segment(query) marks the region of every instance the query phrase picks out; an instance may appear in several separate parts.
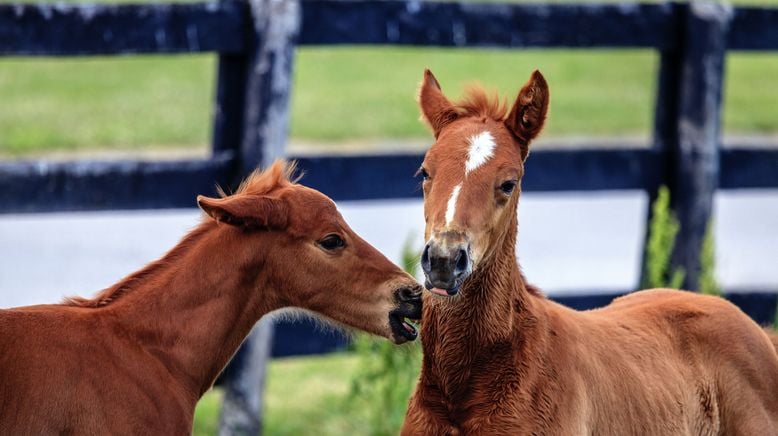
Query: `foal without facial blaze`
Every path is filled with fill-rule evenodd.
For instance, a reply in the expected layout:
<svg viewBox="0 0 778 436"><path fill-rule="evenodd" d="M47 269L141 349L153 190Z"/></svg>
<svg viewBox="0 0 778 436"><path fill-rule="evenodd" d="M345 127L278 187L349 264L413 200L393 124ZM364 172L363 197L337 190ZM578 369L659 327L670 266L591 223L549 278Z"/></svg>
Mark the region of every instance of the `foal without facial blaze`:
<svg viewBox="0 0 778 436"><path fill-rule="evenodd" d="M199 206L210 216L164 257L98 294L94 299L72 299L61 305L46 305L0 310L0 435L93 434L171 435L190 434L196 401L210 386L259 318L273 310L291 306L314 311L336 321L401 342L416 338L416 333L403 319L420 317L421 286L351 230L328 197L289 180L293 167L279 161L263 173L256 173L247 179L235 195L218 199L198 197Z"/></svg>
<svg viewBox="0 0 778 436"><path fill-rule="evenodd" d="M422 318L423 364L420 381L409 405L403 435L465 434L512 435L766 435L778 432L778 356L768 335L733 305L722 299L663 289L642 291L618 299L606 308L585 312L574 311L549 301L526 283L516 261L517 205L530 141L540 132L545 119L550 95L544 77L536 71L521 90L510 112L475 89L462 103L449 103L434 77L427 71L420 92L420 107L436 138L422 165L427 245L421 261L428 282Z"/></svg>

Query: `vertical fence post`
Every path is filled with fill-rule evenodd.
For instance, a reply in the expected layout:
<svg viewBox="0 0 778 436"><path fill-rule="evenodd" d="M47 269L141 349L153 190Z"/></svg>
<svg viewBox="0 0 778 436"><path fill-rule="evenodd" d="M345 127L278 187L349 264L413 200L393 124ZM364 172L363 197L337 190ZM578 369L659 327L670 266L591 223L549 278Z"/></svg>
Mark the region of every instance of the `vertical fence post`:
<svg viewBox="0 0 778 436"><path fill-rule="evenodd" d="M667 158L662 160L661 175L657 178L659 182L654 186L647 187L648 204L646 214L646 224L644 234L643 250L641 254L641 273L639 286L644 286L646 279L646 250L650 236L650 226L653 219L653 212L652 207L658 195L660 184L672 185L672 177L668 163L673 150L677 148L678 94L682 49L678 48L674 50L661 51L659 58L657 88L654 114L654 123L652 145L655 151L663 153ZM675 5L676 9L681 5Z"/></svg>
<svg viewBox="0 0 778 436"><path fill-rule="evenodd" d="M289 123L289 100L291 95L292 71L294 56L294 46L299 29L301 17L299 0L251 0L257 46L247 75L243 133L240 156L242 173L248 173L259 165L266 166L275 159L284 155Z"/></svg>
<svg viewBox="0 0 778 436"><path fill-rule="evenodd" d="M700 267L700 252L706 229L711 217L714 193L718 184L721 102L724 63L729 22L732 13L730 5L707 1L693 1L688 5L684 34L684 54L681 65L676 148L673 152L674 157L671 184L674 207L681 225L672 262L686 271L684 287L690 290L697 290Z"/></svg>
<svg viewBox="0 0 778 436"><path fill-rule="evenodd" d="M232 151L237 159L242 139L246 88L246 74L248 70L249 60L248 54L220 54L218 60L216 95L213 111L212 154L228 151ZM240 178L236 174L234 179ZM230 182L235 183L236 179Z"/></svg>
<svg viewBox="0 0 778 436"><path fill-rule="evenodd" d="M243 98L243 116L238 159L239 173L244 176L258 166L266 166L275 159L283 156L288 128L294 46L300 23L300 6L298 0L250 0L253 29L245 79L245 94ZM240 360L226 381L226 390L219 425L219 435L256 435L262 432L262 413L266 368L270 355L273 333L273 322L267 317L256 325L236 357Z"/></svg>

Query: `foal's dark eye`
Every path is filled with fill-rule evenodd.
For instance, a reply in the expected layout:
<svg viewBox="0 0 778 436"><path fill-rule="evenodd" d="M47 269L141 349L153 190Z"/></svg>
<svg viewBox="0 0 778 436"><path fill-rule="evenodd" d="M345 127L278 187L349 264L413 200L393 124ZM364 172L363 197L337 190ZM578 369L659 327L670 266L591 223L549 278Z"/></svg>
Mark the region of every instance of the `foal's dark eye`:
<svg viewBox="0 0 778 436"><path fill-rule="evenodd" d="M429 175L427 171L427 170L422 167L417 171L417 175L422 177L422 179L426 181L427 180L429 179Z"/></svg>
<svg viewBox="0 0 778 436"><path fill-rule="evenodd" d="M517 184L518 183L514 180L504 181L500 186L500 190L504 193L507 194L511 194L515 188Z"/></svg>
<svg viewBox="0 0 778 436"><path fill-rule="evenodd" d="M345 246L345 242L339 235L335 234L330 234L322 239L317 243L326 250L332 251Z"/></svg>

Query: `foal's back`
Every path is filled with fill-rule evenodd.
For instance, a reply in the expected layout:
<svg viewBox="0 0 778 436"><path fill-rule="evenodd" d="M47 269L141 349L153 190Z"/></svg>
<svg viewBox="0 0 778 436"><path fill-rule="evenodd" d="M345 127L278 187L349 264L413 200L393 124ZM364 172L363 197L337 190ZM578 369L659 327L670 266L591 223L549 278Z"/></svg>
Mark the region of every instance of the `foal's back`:
<svg viewBox="0 0 778 436"><path fill-rule="evenodd" d="M769 336L737 307L724 299L687 292L664 289L651 289L621 297L605 308L581 313L575 318L582 328L580 338L593 355L586 391L599 393L588 397L600 399L603 404L592 404L593 410L602 410L601 423L627 429L635 414L654 414L655 425L686 423L678 428L664 428L663 434L774 434L778 429L778 354ZM686 402L678 402L677 398L685 398Z"/></svg>
<svg viewBox="0 0 778 436"><path fill-rule="evenodd" d="M166 428L171 432L191 426L187 412L197 399L194 395L176 391L175 384L160 382L170 378L170 372L128 338L123 339L118 327L112 323L110 313L90 311L82 308L59 305L41 305L0 310L0 392L0 415L0 434L67 434L71 432L97 434L139 434L150 428ZM72 423L73 427L63 427L62 423Z"/></svg>

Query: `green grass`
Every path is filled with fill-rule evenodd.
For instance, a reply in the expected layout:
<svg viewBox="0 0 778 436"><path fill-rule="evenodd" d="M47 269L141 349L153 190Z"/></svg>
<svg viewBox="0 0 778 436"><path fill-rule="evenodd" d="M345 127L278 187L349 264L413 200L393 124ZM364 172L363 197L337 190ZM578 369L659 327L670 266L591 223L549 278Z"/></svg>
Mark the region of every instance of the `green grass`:
<svg viewBox="0 0 778 436"><path fill-rule="evenodd" d="M269 435L295 435L316 433L320 435L353 434L349 428L356 414L350 414L344 409L345 399L348 393L351 374L356 368L357 361L353 355L341 353L324 356L276 360L270 365L266 399L266 410L265 433Z"/></svg>
<svg viewBox="0 0 778 436"><path fill-rule="evenodd" d="M205 394L198 403L196 408L193 429L193 436L208 436L217 434L219 413L221 405L221 401L223 394L220 388L214 388Z"/></svg>
<svg viewBox="0 0 778 436"><path fill-rule="evenodd" d="M771 53L740 53L730 54L726 62L723 124L725 132L764 132L774 133L778 132L778 78L778 52Z"/></svg>
<svg viewBox="0 0 778 436"><path fill-rule="evenodd" d="M355 405L347 401L351 385L351 378L359 363L358 357L350 353L337 353L322 356L298 358L276 359L270 363L266 393L264 433L270 435L289 435L316 434L320 436L351 434L365 434L366 410L371 404ZM220 405L222 394L219 388L206 393L199 403L196 411L193 434L197 436L216 435Z"/></svg>
<svg viewBox="0 0 778 436"><path fill-rule="evenodd" d="M513 98L534 69L539 68L546 76L552 88L552 106L548 133L552 135L570 134L647 133L650 121L656 57L649 52L635 51L543 51L473 50L394 48L346 48L342 49L304 49L299 52L296 73L296 87L293 100L292 135L298 137L338 141L349 138L401 137L424 137L428 135L419 118L415 94L425 66L433 71L450 97L460 96L465 85L477 81L507 97ZM617 68L603 67L614 62L624 66Z"/></svg>
<svg viewBox="0 0 778 436"><path fill-rule="evenodd" d="M149 146L205 146L210 129L211 85L215 63L211 56L139 57L64 59L0 59L0 151L16 154L49 150L72 150L84 148L116 148L131 149Z"/></svg>
<svg viewBox="0 0 778 436"><path fill-rule="evenodd" d="M377 138L418 138L428 142L429 135L419 120L414 95L424 67L431 68L451 98L459 96L465 84L478 81L512 99L533 69L538 68L546 75L553 92L547 136L582 135L623 135L648 137L651 129L656 81L657 55L645 50L495 50L365 47L307 48L297 50L290 133L295 140L330 142L367 140ZM206 148L209 141L216 63L213 55L76 58L0 58L0 155L22 155L86 149ZM778 124L778 54L733 54L728 57L725 95L724 130L728 133L777 133Z"/></svg>

